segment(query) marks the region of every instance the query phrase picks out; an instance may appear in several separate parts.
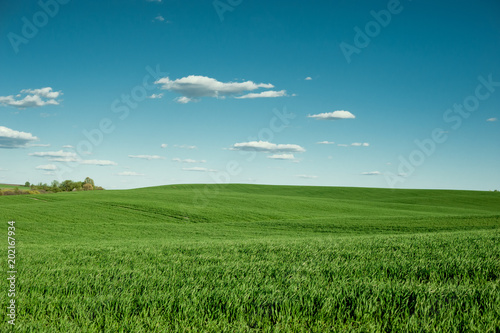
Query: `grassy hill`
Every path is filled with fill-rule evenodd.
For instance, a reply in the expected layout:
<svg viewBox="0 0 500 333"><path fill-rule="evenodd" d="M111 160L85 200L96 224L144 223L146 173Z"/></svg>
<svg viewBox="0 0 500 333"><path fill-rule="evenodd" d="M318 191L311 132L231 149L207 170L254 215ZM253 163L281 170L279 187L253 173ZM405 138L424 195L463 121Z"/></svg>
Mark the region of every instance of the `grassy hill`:
<svg viewBox="0 0 500 333"><path fill-rule="evenodd" d="M28 332L60 331L65 332L131 331L138 332L193 331L226 332L297 331L309 332L348 331L500 331L500 195L494 192L243 185L229 185L179 185L117 191L95 191L23 196L0 197L1 219L16 221L18 284L18 328ZM9 301L2 294L2 303Z"/></svg>

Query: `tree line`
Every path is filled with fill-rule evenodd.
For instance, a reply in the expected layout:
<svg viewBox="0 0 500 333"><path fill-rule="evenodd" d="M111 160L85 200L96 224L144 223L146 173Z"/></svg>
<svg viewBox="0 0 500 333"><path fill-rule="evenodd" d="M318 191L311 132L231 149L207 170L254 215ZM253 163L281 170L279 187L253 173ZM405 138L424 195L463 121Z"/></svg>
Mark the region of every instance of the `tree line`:
<svg viewBox="0 0 500 333"><path fill-rule="evenodd" d="M18 188L0 190L0 195L8 195L29 194L52 193L64 192L79 191L105 190L100 186L96 186L93 179L87 176L84 181L79 181L65 180L61 182L54 180L50 185L46 183L30 184L30 182L25 182L24 186L29 188L32 190L22 190Z"/></svg>

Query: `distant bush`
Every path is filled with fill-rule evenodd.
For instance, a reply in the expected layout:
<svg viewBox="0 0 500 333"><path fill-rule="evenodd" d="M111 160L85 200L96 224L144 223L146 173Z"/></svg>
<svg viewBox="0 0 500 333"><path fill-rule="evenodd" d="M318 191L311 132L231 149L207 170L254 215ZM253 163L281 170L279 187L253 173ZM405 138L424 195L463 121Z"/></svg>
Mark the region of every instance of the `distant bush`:
<svg viewBox="0 0 500 333"><path fill-rule="evenodd" d="M30 190L29 189L28 194L39 194L41 193L37 190Z"/></svg>
<svg viewBox="0 0 500 333"><path fill-rule="evenodd" d="M86 191L93 190L93 188L92 184L88 183L85 183L83 186L83 190Z"/></svg>

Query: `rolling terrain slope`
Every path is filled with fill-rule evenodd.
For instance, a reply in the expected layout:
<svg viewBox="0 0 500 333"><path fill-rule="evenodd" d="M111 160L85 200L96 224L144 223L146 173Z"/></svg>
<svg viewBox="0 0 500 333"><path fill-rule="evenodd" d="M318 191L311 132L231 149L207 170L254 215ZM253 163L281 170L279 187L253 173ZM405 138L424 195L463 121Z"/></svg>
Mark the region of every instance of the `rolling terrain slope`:
<svg viewBox="0 0 500 333"><path fill-rule="evenodd" d="M7 221L16 220L16 247L18 319L16 325L20 331L33 332L121 332L177 332L348 331L460 331L494 332L500 330L500 193L495 192L246 185L177 185L115 191L97 191L0 197L0 215L7 233ZM2 307L9 301L2 293Z"/></svg>

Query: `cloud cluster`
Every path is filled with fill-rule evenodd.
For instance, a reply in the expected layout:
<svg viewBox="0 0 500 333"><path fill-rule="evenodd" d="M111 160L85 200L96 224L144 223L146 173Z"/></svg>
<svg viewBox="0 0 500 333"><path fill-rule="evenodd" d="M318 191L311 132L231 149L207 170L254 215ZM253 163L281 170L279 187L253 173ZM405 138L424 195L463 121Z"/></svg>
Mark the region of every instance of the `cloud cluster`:
<svg viewBox="0 0 500 333"><path fill-rule="evenodd" d="M172 80L168 77L161 78L155 82L162 89L175 92L182 95L174 100L182 104L200 100L198 99L202 97L208 97L223 98L227 97L246 98L265 98L286 96L286 91L266 91L259 93L249 94L237 96L245 92L252 91L262 88L267 89L273 89L274 85L267 83L255 83L251 81L239 82L222 82L210 77L195 75L191 75L178 79Z"/></svg>
<svg viewBox="0 0 500 333"><path fill-rule="evenodd" d="M39 107L47 105L59 105L59 101L56 99L63 93L59 91L53 91L51 87L46 87L39 89L23 89L19 94L15 95L4 96L0 96L0 105L5 106L9 106L21 109Z"/></svg>
<svg viewBox="0 0 500 333"><path fill-rule="evenodd" d="M55 162L78 162L79 164L86 165L109 166L113 166L118 164L112 161L106 160L84 160L79 158L75 152L69 152L60 150L58 151L36 152L27 154L30 156L38 157L42 158L46 158L50 161Z"/></svg>
<svg viewBox="0 0 500 333"><path fill-rule="evenodd" d="M32 142L40 140L35 136L30 133L18 131L2 126L0 126L0 148L10 149L17 148L21 148L28 147Z"/></svg>
<svg viewBox="0 0 500 333"><path fill-rule="evenodd" d="M295 152L299 153L307 151L302 147L295 144L276 144L265 141L251 141L249 142L236 143L229 149L233 150L250 151L264 152L273 153L291 153Z"/></svg>
<svg viewBox="0 0 500 333"><path fill-rule="evenodd" d="M320 120L332 120L349 119L353 119L356 117L351 112L343 110L338 110L336 111L330 112L317 114L313 115L309 115L306 117L311 118L312 118Z"/></svg>

